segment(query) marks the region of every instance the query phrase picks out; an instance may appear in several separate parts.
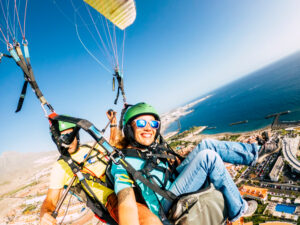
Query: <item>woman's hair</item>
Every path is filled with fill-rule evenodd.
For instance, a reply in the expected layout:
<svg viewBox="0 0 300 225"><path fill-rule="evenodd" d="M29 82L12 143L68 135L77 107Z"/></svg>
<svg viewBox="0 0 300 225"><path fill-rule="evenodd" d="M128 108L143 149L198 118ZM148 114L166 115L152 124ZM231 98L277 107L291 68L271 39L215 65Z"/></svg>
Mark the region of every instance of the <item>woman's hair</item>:
<svg viewBox="0 0 300 225"><path fill-rule="evenodd" d="M128 147L130 143L129 142L125 137L122 132L123 131L119 129L118 128L117 133L112 143L109 143L113 146L119 149L123 149Z"/></svg>

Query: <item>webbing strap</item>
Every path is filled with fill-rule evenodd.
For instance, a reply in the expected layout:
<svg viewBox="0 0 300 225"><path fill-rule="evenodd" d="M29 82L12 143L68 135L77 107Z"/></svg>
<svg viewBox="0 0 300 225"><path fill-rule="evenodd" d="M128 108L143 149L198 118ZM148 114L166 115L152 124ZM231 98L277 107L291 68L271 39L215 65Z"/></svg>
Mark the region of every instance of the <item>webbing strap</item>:
<svg viewBox="0 0 300 225"><path fill-rule="evenodd" d="M119 162L126 170L134 180L139 180L148 187L152 190L160 195L169 201L173 201L177 199L177 196L175 195L171 192L167 190L162 190L159 185L155 184L157 183L152 183L147 179L145 178L141 172L136 170L127 162L123 158L119 159Z"/></svg>
<svg viewBox="0 0 300 225"><path fill-rule="evenodd" d="M92 190L87 183L85 179L80 182L83 187L90 193L97 202L97 206L100 207L101 210L99 211L97 211L97 215L104 219L108 224L113 224L113 225L117 224L113 218L111 217L106 208L101 202Z"/></svg>
<svg viewBox="0 0 300 225"><path fill-rule="evenodd" d="M150 151L143 151L135 149L122 149L122 153L126 156L132 157L136 157L146 159L154 158L163 159L170 159L174 160L176 159L175 156L171 155L169 155L161 153L153 153Z"/></svg>
<svg viewBox="0 0 300 225"><path fill-rule="evenodd" d="M12 58L14 58L10 55L6 54L0 52L0 64L1 62L3 57Z"/></svg>
<svg viewBox="0 0 300 225"><path fill-rule="evenodd" d="M14 59L16 63L22 70L24 74L24 77L25 81L29 82L30 85L35 94L40 101L42 105L47 105L47 106L52 113L54 110L52 106L47 102L40 89L39 88L34 76L32 68L30 63L29 52L27 44L24 44L24 48L26 59L26 61L24 57L19 43L16 43L14 47L9 50L9 51L11 55ZM23 86L21 95L19 100L18 105L16 112L18 112L21 110L24 100L25 97L27 84L26 85L24 84Z"/></svg>
<svg viewBox="0 0 300 225"><path fill-rule="evenodd" d="M99 178L91 175L92 174L83 173L83 177L84 176L86 180L90 180L96 183L98 183L106 187L108 187L108 185L103 181Z"/></svg>
<svg viewBox="0 0 300 225"><path fill-rule="evenodd" d="M62 159L68 164L72 171L75 177L75 174L79 179L79 181L82 186L86 192L91 195L94 199L93 203L95 204L95 200L97 202L97 206L89 204L89 208L90 207L93 209L100 207L100 210L97 210L97 215L104 219L105 220L110 224L117 224L110 216L106 208L101 202L93 191L89 186L86 181L86 179L85 177L80 171L83 165L79 166L76 162L74 162L70 156L71 155L61 155L60 159L61 158Z"/></svg>
<svg viewBox="0 0 300 225"><path fill-rule="evenodd" d="M140 158L145 160L145 164L143 168L139 171L143 174L148 178L153 178L158 181L164 190L167 184L167 183L171 178L171 174L172 172L171 167L168 161L164 159L169 159L176 160L176 157L172 155L163 154L163 153L158 154L154 154L150 151L148 150L144 151L135 149L123 149L122 152L126 157L131 157ZM163 182L161 182L159 178L154 175L153 176L150 172L155 169L163 173L165 177ZM168 167L163 167L159 165L160 161L166 163Z"/></svg>
<svg viewBox="0 0 300 225"><path fill-rule="evenodd" d="M15 111L16 113L20 111L23 105L24 99L25 98L28 84L28 82L29 81L25 80L23 85L21 93L19 99L16 111Z"/></svg>

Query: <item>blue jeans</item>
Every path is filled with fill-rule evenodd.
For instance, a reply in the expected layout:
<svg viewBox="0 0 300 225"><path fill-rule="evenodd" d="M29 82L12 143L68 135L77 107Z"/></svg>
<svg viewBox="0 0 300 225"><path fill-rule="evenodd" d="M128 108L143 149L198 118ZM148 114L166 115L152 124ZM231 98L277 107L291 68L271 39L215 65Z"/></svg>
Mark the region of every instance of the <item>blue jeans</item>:
<svg viewBox="0 0 300 225"><path fill-rule="evenodd" d="M183 194L197 191L201 189L208 177L210 181L214 185L216 189L220 190L223 194L226 204L228 210L229 220L234 221L239 218L247 207L247 203L242 198L237 187L226 169L223 161L234 164L252 165L256 162L258 155L258 148L256 144L251 144L205 139L199 144L197 146L177 168L179 175L172 184L169 190L177 196ZM165 213L169 210L171 203L165 199L162 202Z"/></svg>

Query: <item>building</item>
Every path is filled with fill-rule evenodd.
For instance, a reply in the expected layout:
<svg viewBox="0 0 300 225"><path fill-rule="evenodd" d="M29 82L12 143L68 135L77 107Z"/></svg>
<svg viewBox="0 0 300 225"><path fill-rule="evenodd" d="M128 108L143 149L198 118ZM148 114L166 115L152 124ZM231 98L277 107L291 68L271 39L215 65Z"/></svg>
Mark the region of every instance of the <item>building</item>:
<svg viewBox="0 0 300 225"><path fill-rule="evenodd" d="M261 223L258 225L296 225L294 223L284 222L277 221L274 221L270 222Z"/></svg>
<svg viewBox="0 0 300 225"><path fill-rule="evenodd" d="M282 156L279 156L269 175L271 180L277 182L279 180L280 174L281 173L284 166L284 162Z"/></svg>
<svg viewBox="0 0 300 225"><path fill-rule="evenodd" d="M232 178L236 178L235 177L237 174L237 172L234 165L229 163L224 163L225 166L227 170Z"/></svg>
<svg viewBox="0 0 300 225"><path fill-rule="evenodd" d="M295 199L294 203L296 204L300 204L300 197L299 197Z"/></svg>
<svg viewBox="0 0 300 225"><path fill-rule="evenodd" d="M267 200L268 193L268 189L255 187L244 185L239 188L240 194L244 197L257 200L264 202Z"/></svg>
<svg viewBox="0 0 300 225"><path fill-rule="evenodd" d="M244 218L243 217L239 218L237 221L231 222L227 222L227 225L253 225L253 223L251 222L244 223Z"/></svg>
<svg viewBox="0 0 300 225"><path fill-rule="evenodd" d="M300 173L300 162L297 158L297 154L298 150L300 137L296 137L298 138L284 138L282 141L282 150L285 161L288 163L291 168L293 172Z"/></svg>

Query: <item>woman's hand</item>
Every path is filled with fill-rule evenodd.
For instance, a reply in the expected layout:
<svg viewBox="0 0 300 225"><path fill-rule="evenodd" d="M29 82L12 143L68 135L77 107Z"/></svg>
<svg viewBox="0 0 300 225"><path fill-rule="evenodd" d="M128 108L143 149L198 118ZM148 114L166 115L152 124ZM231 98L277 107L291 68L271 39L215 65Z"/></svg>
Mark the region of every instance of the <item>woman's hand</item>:
<svg viewBox="0 0 300 225"><path fill-rule="evenodd" d="M116 112L111 109L107 111L106 114L108 118L111 122L111 124L116 124L117 123L116 116Z"/></svg>

